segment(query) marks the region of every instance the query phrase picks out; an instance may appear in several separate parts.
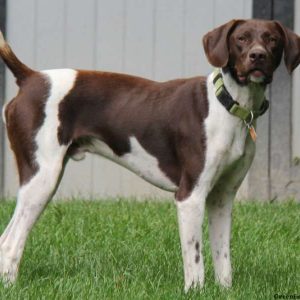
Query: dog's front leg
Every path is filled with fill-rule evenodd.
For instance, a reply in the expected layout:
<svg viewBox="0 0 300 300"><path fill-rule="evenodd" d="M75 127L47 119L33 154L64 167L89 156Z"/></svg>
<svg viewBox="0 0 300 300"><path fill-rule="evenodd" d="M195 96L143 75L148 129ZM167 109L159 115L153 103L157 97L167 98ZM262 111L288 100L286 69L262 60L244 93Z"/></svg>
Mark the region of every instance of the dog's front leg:
<svg viewBox="0 0 300 300"><path fill-rule="evenodd" d="M179 228L184 268L185 288L186 293L190 287L203 287L204 283L204 263L202 253L202 231L201 229L204 216L205 206L205 199L200 197L196 192L194 192L185 199L177 202L177 208Z"/></svg>
<svg viewBox="0 0 300 300"><path fill-rule="evenodd" d="M230 258L230 247L231 229L232 209L233 201L237 191L243 180L252 162L255 151L255 145L248 136L247 141L245 154L235 163L234 168L230 170L221 177L210 192L207 198L207 204L209 223L209 233L215 272L216 281L226 288L231 287L232 283L232 274Z"/></svg>
<svg viewBox="0 0 300 300"><path fill-rule="evenodd" d="M231 222L232 206L233 200L235 193L228 191L221 191L217 187L212 192L208 199L207 204L209 223L209 233L215 272L216 281L220 283L220 285L227 288L231 287L232 281L232 275L230 257L230 248L231 226Z"/></svg>

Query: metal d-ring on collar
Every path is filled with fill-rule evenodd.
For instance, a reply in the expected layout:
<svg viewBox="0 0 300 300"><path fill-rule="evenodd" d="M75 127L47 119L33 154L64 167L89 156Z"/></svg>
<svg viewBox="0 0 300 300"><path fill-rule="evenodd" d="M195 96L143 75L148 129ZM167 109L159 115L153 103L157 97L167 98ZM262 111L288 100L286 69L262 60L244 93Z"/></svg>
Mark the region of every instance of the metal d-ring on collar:
<svg viewBox="0 0 300 300"><path fill-rule="evenodd" d="M254 119L254 115L251 109L250 111L250 121L249 122L246 120L244 120L244 122L247 128L250 129L252 125L252 123Z"/></svg>

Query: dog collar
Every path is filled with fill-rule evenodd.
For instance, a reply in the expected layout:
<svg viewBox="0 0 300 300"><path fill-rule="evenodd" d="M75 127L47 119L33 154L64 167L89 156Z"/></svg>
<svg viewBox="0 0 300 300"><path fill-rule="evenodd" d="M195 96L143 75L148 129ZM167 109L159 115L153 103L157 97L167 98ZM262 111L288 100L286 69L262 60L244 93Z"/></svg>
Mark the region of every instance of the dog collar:
<svg viewBox="0 0 300 300"><path fill-rule="evenodd" d="M252 127L252 122L260 116L266 112L269 107L269 102L265 97L262 104L259 110L250 110L246 108L241 106L238 102L234 100L227 90L224 84L223 77L220 69L215 69L213 82L215 87L215 94L217 98L220 102L226 109L230 113L235 116L243 120L248 128Z"/></svg>

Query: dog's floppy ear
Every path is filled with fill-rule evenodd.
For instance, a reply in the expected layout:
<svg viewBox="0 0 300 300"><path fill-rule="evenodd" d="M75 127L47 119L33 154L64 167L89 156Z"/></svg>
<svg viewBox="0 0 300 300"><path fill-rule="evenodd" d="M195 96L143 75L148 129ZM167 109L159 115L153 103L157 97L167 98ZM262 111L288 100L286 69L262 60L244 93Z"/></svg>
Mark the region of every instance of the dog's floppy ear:
<svg viewBox="0 0 300 300"><path fill-rule="evenodd" d="M234 28L238 23L242 22L242 20L232 20L223 25L207 33L203 38L203 42L204 50L208 60L213 66L218 67L224 67L227 65L229 58L229 54L228 39L230 34Z"/></svg>
<svg viewBox="0 0 300 300"><path fill-rule="evenodd" d="M283 35L284 41L284 59L287 69L290 73L299 65L300 61L300 37L289 29L284 26L279 22L278 21L274 21L275 23L280 29Z"/></svg>

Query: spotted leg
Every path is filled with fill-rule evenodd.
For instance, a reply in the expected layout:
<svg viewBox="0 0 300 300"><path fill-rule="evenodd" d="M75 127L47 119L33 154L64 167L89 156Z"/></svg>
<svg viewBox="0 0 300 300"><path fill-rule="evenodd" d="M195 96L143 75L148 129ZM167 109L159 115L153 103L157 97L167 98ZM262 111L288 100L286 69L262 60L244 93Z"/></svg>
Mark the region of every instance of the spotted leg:
<svg viewBox="0 0 300 300"><path fill-rule="evenodd" d="M237 191L243 180L252 162L255 151L255 145L248 136L246 144L246 150L244 154L233 166L232 169L228 170L217 182L207 198L207 204L209 224L209 229L210 241L215 272L216 281L222 286L226 288L231 287L232 283L232 271L230 257L230 247L231 229L232 209L233 201Z"/></svg>
<svg viewBox="0 0 300 300"><path fill-rule="evenodd" d="M226 287L231 287L232 281L232 275L230 257L230 248L231 226L231 222L232 204L235 193L231 192L224 192L216 188L209 197L207 203L208 214L209 222L209 233L215 272L216 281L220 283L221 286Z"/></svg>
<svg viewBox="0 0 300 300"><path fill-rule="evenodd" d="M203 287L204 281L204 263L202 253L202 230L201 230L205 209L205 198L201 198L198 192L194 191L192 194L182 201L177 201L177 207L179 230L184 267L185 289L186 293L190 287Z"/></svg>

